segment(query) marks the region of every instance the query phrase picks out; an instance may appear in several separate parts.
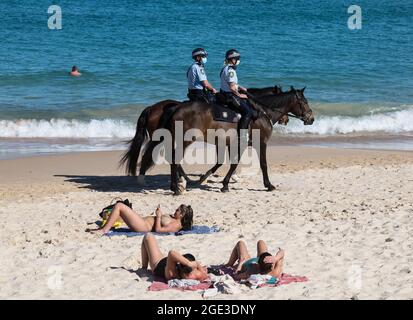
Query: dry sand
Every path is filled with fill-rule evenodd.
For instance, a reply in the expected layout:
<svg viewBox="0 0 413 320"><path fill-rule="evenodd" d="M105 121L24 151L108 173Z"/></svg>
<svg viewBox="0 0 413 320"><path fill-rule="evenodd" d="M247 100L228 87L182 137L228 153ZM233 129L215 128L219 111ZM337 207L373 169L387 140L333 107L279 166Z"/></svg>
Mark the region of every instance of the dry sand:
<svg viewBox="0 0 413 320"><path fill-rule="evenodd" d="M194 209L196 224L219 225L223 230L215 234L159 237L160 246L165 252L171 248L195 254L202 262L216 264L225 262L237 240L244 239L254 255L256 239L265 239L274 252L279 246L286 250L285 272L309 277L310 281L273 288L251 289L245 287L240 294L215 296L219 299L351 299L387 299L396 298L413 299L413 152L408 152L292 147L274 147L269 150L270 177L277 190L271 193L264 191L261 176L245 169L241 182L230 185L231 193L220 193L220 177L213 177L205 186L190 188L184 196L174 197L168 189L168 168L162 165L151 171L146 189L136 185L136 178L124 176L117 166L120 152L96 152L49 156L0 161L0 298L93 299L202 299L200 292L179 292L172 290L148 293L149 279L145 273L137 272L140 262L140 244L143 237L100 237L83 232L87 226L97 220L97 212L114 197L119 196L130 199L139 213L150 214L159 202L170 213L181 203L190 203ZM189 172L196 170L187 166Z"/></svg>

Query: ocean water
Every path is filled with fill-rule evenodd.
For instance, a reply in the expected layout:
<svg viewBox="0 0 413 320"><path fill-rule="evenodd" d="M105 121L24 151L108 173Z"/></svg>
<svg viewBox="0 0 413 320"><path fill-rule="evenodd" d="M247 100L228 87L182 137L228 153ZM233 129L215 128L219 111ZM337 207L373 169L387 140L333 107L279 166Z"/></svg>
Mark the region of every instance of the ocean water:
<svg viewBox="0 0 413 320"><path fill-rule="evenodd" d="M193 2L183 1L82 0L62 0L58 2L62 9L63 30L49 30L47 10L51 2L47 0L0 1L0 145L0 158L18 154L113 148L125 148L121 142L133 136L137 119L143 107L168 98L182 100L186 98L186 71L191 62L190 54L194 47L203 46L210 52L206 67L209 80L217 87L225 51L230 48L237 48L242 56L239 72L240 83L247 87L263 87L277 84L286 89L291 85L299 88L307 86L306 95L317 116L313 126L305 126L294 120L286 127L275 127L275 134L283 136L317 137L389 135L400 136L405 148L413 150L413 4L411 0L387 1L357 1L362 10L362 30L350 30L347 25L349 14L346 9L355 2L342 0L276 1L259 0L242 2L216 1ZM68 72L72 65L77 65L83 74L80 78L69 77Z"/></svg>

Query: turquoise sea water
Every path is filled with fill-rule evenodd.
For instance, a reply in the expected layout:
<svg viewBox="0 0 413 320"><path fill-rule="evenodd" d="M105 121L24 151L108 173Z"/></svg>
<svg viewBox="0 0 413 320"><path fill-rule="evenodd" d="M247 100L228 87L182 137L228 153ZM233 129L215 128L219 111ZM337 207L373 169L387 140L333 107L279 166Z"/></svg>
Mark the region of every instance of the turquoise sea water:
<svg viewBox="0 0 413 320"><path fill-rule="evenodd" d="M200 2L179 1L85 0L81 1L65 0L53 2L62 8L63 30L49 30L47 26L49 0L31 0L23 1L6 0L0 2L0 139L27 138L128 138L133 135L135 122L143 107L163 99L186 99L186 70L191 62L190 53L194 47L203 46L209 51L207 70L210 81L217 87L225 50L237 47L242 56L239 72L240 83L248 87L258 87L278 84L286 88L307 86L306 94L318 117L314 125L305 127L294 121L286 128L276 130L279 134L309 135L329 135L362 134L375 132L412 136L413 127L413 2L409 0L389 1L356 1L362 9L362 30L349 30L347 26L347 8L355 2L338 0L298 1L255 1L233 2L217 0ZM72 65L77 65L83 74L81 78L72 78L67 75Z"/></svg>

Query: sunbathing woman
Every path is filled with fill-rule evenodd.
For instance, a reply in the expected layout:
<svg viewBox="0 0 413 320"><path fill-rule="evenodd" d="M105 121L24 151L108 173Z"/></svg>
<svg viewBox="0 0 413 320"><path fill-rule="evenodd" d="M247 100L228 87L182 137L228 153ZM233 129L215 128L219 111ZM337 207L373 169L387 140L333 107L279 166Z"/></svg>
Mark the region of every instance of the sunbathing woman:
<svg viewBox="0 0 413 320"><path fill-rule="evenodd" d="M117 203L114 207L105 225L99 229L87 230L93 233L100 233L104 234L108 233L116 221L120 218L127 224L132 231L137 232L158 232L162 233L173 232L177 232L181 230L191 230L193 223L193 212L192 207L182 204L178 207L173 215L164 215L159 205L155 212L157 216L152 216L142 217L126 205L122 203Z"/></svg>
<svg viewBox="0 0 413 320"><path fill-rule="evenodd" d="M253 274L264 274L279 278L282 273L284 256L284 250L280 249L279 250L276 255L272 256L268 251L266 244L262 239L257 242L257 257L252 258L249 254L246 246L243 241L239 241L234 248L232 252L229 260L226 266L235 267L237 272L234 278L237 280L246 279Z"/></svg>
<svg viewBox="0 0 413 320"><path fill-rule="evenodd" d="M202 266L199 262L195 261L195 257L191 254L186 254L182 255L176 251L171 250L166 257L161 253L155 237L149 233L144 236L141 247L142 265L142 269L147 269L148 263L154 275L168 280L173 279L189 279L201 281L208 279L207 268Z"/></svg>

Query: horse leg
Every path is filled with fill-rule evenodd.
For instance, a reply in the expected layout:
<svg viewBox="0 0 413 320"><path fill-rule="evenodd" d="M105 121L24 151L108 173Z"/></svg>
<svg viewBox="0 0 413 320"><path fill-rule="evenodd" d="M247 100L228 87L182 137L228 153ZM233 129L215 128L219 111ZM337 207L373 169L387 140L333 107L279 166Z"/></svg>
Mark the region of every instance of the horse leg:
<svg viewBox="0 0 413 320"><path fill-rule="evenodd" d="M218 141L216 141L216 146L215 144L216 150L217 163L203 175L201 177L198 183L202 184L203 182L207 180L207 179L210 175L215 173L223 164L225 157L225 148L223 151L223 156L220 160L220 156L219 152L223 150L219 150L218 145ZM229 147L228 145L228 149L229 151Z"/></svg>
<svg viewBox="0 0 413 320"><path fill-rule="evenodd" d="M190 179L184 170L181 164L180 166L179 164L178 171L180 175L181 176L188 182L193 183L197 182L197 181Z"/></svg>
<svg viewBox="0 0 413 320"><path fill-rule="evenodd" d="M215 173L222 165L223 164L217 163L214 167L209 170L203 175L201 176L199 182L197 183L202 183L207 180L207 179L210 175Z"/></svg>
<svg viewBox="0 0 413 320"><path fill-rule="evenodd" d="M150 141L142 157L139 173L139 175L145 175L148 169L149 170L154 164L154 160L153 162L152 154L153 150L155 147L159 142L156 142Z"/></svg>
<svg viewBox="0 0 413 320"><path fill-rule="evenodd" d="M184 193L185 189L185 184L181 183L180 178L181 176L185 178L185 176L187 177L182 167L181 162L183 160L182 157L177 158L175 150L175 148L172 155L173 172L171 171L171 179L173 179L174 179L174 181L172 185L172 180L171 181L172 190L174 191L174 195L180 195ZM185 152L186 148L193 142L184 141L183 145L182 156L186 153ZM172 170L172 166L171 169Z"/></svg>
<svg viewBox="0 0 413 320"><path fill-rule="evenodd" d="M268 173L266 151L267 148L267 144L265 143L261 143L260 148L260 166L262 171L264 184L268 191L272 191L276 189L271 183L269 179Z"/></svg>
<svg viewBox="0 0 413 320"><path fill-rule="evenodd" d="M171 189L174 193L174 195L180 195L181 193L179 190L178 186L179 178L178 165L177 165L173 163L171 165Z"/></svg>
<svg viewBox="0 0 413 320"><path fill-rule="evenodd" d="M179 177L178 166L176 163L176 154L174 144L174 142L172 142L172 156L170 168L171 168L171 179L170 184L171 182L170 188L174 193L174 195L178 195L180 194L178 186Z"/></svg>
<svg viewBox="0 0 413 320"><path fill-rule="evenodd" d="M145 179L145 175L147 171L148 170L154 165L154 161L152 155L154 148L161 142L157 141L150 141L147 148L146 149L143 154L140 166L139 174L138 179L138 183L143 184L144 184Z"/></svg>
<svg viewBox="0 0 413 320"><path fill-rule="evenodd" d="M221 188L221 192L228 192L229 190L228 186L230 179L232 175L236 169L238 165L238 163L237 163L229 165L231 166L228 172L223 181L223 188Z"/></svg>

